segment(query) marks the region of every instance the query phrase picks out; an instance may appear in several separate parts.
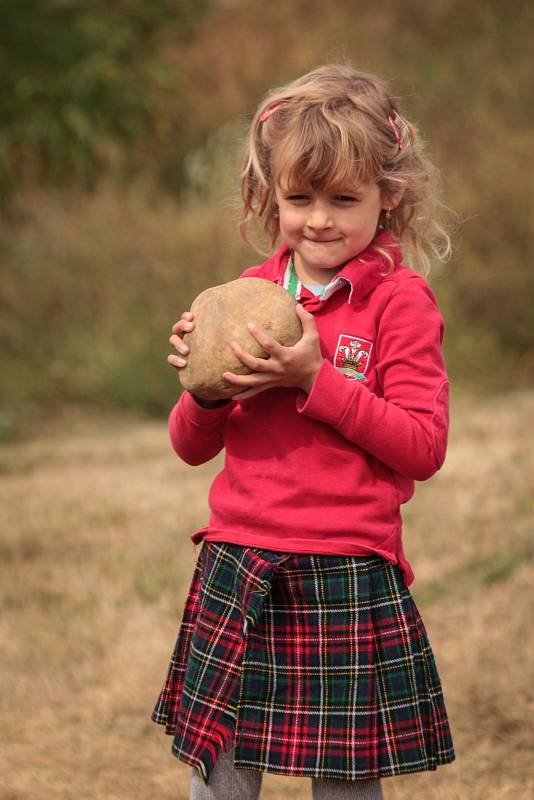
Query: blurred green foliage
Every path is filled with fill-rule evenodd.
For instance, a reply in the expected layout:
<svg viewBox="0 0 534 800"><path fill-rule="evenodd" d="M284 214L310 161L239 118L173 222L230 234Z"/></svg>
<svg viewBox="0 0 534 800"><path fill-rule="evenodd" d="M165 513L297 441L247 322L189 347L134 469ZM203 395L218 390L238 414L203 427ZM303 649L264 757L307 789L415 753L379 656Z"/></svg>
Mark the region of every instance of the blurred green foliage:
<svg viewBox="0 0 534 800"><path fill-rule="evenodd" d="M530 48L534 29L534 5L523 0L483 2L396 0L378 6L359 0L329 0L327 14L321 0L151 0L79 3L72 0L23 0L0 6L0 163L0 191L12 196L0 219L0 346L1 350L0 425L8 435L32 415L54 413L63 403L128 408L155 415L166 412L179 389L175 372L165 364L171 324L203 288L232 278L263 258L241 243L237 232L239 151L248 119L263 92L323 62L348 60L389 80L404 110L419 126L432 157L442 169L445 199L464 220L454 235L455 256L430 277L446 319L446 357L451 377L487 393L534 381L534 271L529 264L534 242L533 192L527 177L534 170Z"/></svg>
<svg viewBox="0 0 534 800"><path fill-rule="evenodd" d="M161 119L170 111L178 119L182 97L179 76L165 52L170 47L180 47L193 35L198 23L209 7L210 0L118 0L111 3L100 0L7 0L0 5L0 197L5 202L20 185L40 181L62 186L68 180L91 185L105 168L124 166L126 156L145 165L150 161L150 149L141 155L143 142L156 138Z"/></svg>

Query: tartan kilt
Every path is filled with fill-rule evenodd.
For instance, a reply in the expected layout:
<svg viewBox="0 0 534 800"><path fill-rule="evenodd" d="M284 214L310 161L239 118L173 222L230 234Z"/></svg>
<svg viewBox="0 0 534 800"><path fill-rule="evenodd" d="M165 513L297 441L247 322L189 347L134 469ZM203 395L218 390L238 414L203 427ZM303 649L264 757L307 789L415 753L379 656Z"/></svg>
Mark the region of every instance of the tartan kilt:
<svg viewBox="0 0 534 800"><path fill-rule="evenodd" d="M152 721L165 725L165 732L173 737L172 752L181 760L197 768L206 784L221 748L226 750L231 739L235 745L234 766L280 774L349 780L378 778L404 773L434 769L455 759L439 676L421 617L398 567L379 557L282 553L226 543L205 541L199 554L168 673L152 713Z"/></svg>

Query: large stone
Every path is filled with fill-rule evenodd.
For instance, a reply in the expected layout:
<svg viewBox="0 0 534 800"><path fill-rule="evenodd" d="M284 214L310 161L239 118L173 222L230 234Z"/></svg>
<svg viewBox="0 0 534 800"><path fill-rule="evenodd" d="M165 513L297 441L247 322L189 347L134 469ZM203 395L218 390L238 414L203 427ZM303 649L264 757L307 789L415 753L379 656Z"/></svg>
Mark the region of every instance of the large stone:
<svg viewBox="0 0 534 800"><path fill-rule="evenodd" d="M185 367L179 370L179 377L183 387L202 399L213 400L228 398L243 389L224 380L221 375L226 371L238 374L248 374L252 371L240 362L230 347L230 342L236 341L247 351L257 357L266 358L267 354L248 330L247 323L251 320L284 346L292 346L302 337L302 326L295 309L297 301L287 290L266 279L248 277L235 280L204 290L193 302L191 310L195 315L195 329L183 337L190 350Z"/></svg>

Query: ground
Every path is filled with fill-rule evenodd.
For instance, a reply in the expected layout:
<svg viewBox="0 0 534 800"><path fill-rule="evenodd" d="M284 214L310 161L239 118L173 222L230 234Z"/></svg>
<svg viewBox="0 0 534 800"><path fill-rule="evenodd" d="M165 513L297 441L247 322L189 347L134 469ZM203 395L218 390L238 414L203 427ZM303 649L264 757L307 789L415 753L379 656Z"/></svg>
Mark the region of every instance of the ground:
<svg viewBox="0 0 534 800"><path fill-rule="evenodd" d="M149 422L123 417L67 413L26 440L0 446L0 574L2 671L0 681L0 800L187 800L190 769L170 755L170 739L148 718L166 668L196 557L189 533L205 524L207 488L221 461L194 468L181 463L168 445L165 422ZM434 772L384 780L385 800L521 800L534 797L532 764L534 687L531 676L534 559L532 476L534 472L534 391L482 399L458 392L453 395L450 445L445 466L430 481L418 484L415 497L404 509L405 547L417 577L412 589L428 631L442 679L458 760ZM310 797L310 779L265 775L261 800L303 800Z"/></svg>

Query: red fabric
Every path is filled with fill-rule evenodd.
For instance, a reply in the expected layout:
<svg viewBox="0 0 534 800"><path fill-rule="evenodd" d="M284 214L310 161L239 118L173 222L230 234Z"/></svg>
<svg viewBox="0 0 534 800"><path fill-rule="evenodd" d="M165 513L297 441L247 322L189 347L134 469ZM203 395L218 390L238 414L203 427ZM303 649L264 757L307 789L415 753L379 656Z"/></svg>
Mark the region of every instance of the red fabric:
<svg viewBox="0 0 534 800"><path fill-rule="evenodd" d="M434 294L423 277L401 263L401 255L386 232L378 242L392 251L394 268L372 247L344 266L337 276L341 286L324 301L305 291L300 302L315 316L324 360L309 395L297 389L270 389L250 399L211 410L204 409L185 391L169 416L170 437L176 453L189 464L201 464L226 448L225 466L212 483L209 496L211 515L207 526L193 534L193 541L219 541L285 552L360 555L375 553L401 566L407 586L414 576L402 550L400 506L413 496L415 480L426 480L442 466L446 452L448 425L448 381L441 349L444 325ZM289 255L285 244L268 261L242 274L282 283ZM360 379L350 379L339 368L343 353L360 352L348 362Z"/></svg>

